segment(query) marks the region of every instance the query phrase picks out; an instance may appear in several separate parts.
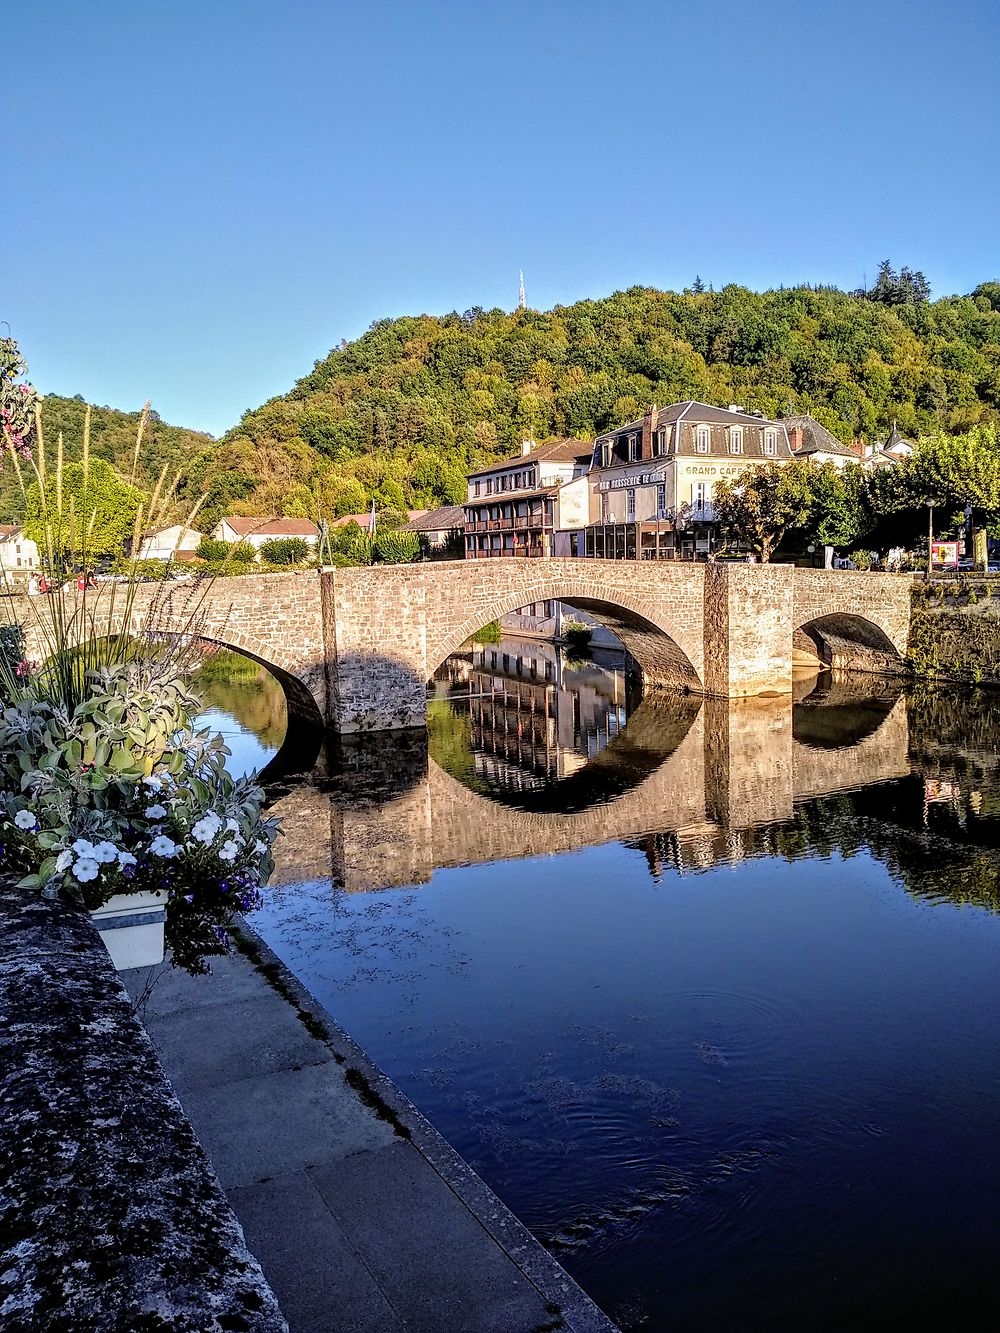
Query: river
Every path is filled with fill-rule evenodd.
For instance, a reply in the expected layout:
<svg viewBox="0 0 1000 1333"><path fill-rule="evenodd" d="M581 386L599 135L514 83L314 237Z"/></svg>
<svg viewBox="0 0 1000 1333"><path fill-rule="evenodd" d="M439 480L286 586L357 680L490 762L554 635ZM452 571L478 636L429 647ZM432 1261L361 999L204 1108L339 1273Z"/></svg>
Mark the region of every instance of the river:
<svg viewBox="0 0 1000 1333"><path fill-rule="evenodd" d="M624 1330L992 1329L1000 1317L994 1274L1000 1192L1000 886L1000 695L818 676L798 681L794 700L720 701L643 697L637 678L615 654L572 660L549 644L506 640L469 646L444 666L431 686L429 744L411 736L327 744L312 773L283 783L273 805L286 824L273 882L253 926ZM201 686L208 720L230 736L234 769L261 767L276 751L282 731L280 687L255 668L230 681L224 664Z"/></svg>

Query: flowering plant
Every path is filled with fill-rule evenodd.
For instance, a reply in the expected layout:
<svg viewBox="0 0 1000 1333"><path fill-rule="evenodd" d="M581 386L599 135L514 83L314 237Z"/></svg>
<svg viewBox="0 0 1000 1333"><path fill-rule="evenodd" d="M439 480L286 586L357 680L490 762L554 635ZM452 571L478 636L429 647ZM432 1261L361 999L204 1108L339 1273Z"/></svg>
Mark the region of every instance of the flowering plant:
<svg viewBox="0 0 1000 1333"><path fill-rule="evenodd" d="M63 891L92 911L116 895L146 890L166 893L166 941L177 964L205 971L204 957L227 948L226 928L236 914L259 905L259 890L270 874L277 821L262 816L263 794L252 778L231 778L223 765L228 752L219 736L193 731L187 721L195 703L162 662L140 658L85 673L83 700L70 709L56 698L32 690L30 678L0 715L0 862L23 873L21 885L49 892Z"/></svg>

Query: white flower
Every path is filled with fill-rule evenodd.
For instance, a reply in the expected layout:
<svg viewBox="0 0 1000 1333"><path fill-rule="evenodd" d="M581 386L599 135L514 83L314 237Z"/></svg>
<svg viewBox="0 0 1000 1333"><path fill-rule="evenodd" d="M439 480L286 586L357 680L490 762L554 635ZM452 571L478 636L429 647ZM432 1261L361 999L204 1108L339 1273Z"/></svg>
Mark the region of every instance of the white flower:
<svg viewBox="0 0 1000 1333"><path fill-rule="evenodd" d="M73 852L69 848L60 853L55 862L55 870L58 872L63 872L69 867L73 860Z"/></svg>
<svg viewBox="0 0 1000 1333"><path fill-rule="evenodd" d="M39 826L36 816L30 811L25 809L18 812L15 817L14 822L17 827L24 831L35 831Z"/></svg>
<svg viewBox="0 0 1000 1333"><path fill-rule="evenodd" d="M93 851L93 859L99 864L110 864L116 860L118 856L118 849L114 844L109 841L103 841L95 844Z"/></svg>
<svg viewBox="0 0 1000 1333"><path fill-rule="evenodd" d="M192 827L191 836L195 841L205 844L211 843L221 829L221 822L219 818L213 811L197 821Z"/></svg>
<svg viewBox="0 0 1000 1333"><path fill-rule="evenodd" d="M237 856L239 849L238 843L234 840L230 839L223 844L218 853L220 859L227 862L233 861Z"/></svg>
<svg viewBox="0 0 1000 1333"><path fill-rule="evenodd" d="M167 814L166 808L162 804L155 803L145 808L145 815L149 818L155 820L165 818Z"/></svg>
<svg viewBox="0 0 1000 1333"><path fill-rule="evenodd" d="M235 833L239 832L240 827L237 821L231 817L226 820L225 826L226 830Z"/></svg>
<svg viewBox="0 0 1000 1333"><path fill-rule="evenodd" d="M118 865L122 868L129 866L133 866L137 864L137 860L133 854L127 851L120 851L117 856Z"/></svg>
<svg viewBox="0 0 1000 1333"><path fill-rule="evenodd" d="M77 860L73 868L73 872L78 881L83 882L87 882L96 878L99 873L99 866L97 862L91 859L81 859Z"/></svg>
<svg viewBox="0 0 1000 1333"><path fill-rule="evenodd" d="M160 790L164 784L160 776L154 775L149 775L142 778L142 783L153 790Z"/></svg>
<svg viewBox="0 0 1000 1333"><path fill-rule="evenodd" d="M71 850L78 858L86 860L94 860L94 846L88 839L78 838L71 846Z"/></svg>
<svg viewBox="0 0 1000 1333"><path fill-rule="evenodd" d="M263 855L269 850L268 845L264 840L257 839L254 844L254 850L259 855Z"/></svg>
<svg viewBox="0 0 1000 1333"><path fill-rule="evenodd" d="M149 850L151 854L161 857L169 858L177 855L180 849L176 843L166 836L160 835L155 838L150 845Z"/></svg>

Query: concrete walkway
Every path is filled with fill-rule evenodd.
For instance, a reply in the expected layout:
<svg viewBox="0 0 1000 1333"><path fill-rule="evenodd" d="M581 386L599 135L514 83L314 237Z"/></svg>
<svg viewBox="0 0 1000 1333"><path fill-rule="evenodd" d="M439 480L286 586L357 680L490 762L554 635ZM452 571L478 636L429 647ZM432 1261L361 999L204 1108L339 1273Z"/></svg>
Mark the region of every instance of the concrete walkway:
<svg viewBox="0 0 1000 1333"><path fill-rule="evenodd" d="M170 1079L294 1333L541 1333L548 1330L615 1333L615 1327L380 1071L254 935L244 929L240 954L214 962L211 977L194 978L168 967L122 974Z"/></svg>

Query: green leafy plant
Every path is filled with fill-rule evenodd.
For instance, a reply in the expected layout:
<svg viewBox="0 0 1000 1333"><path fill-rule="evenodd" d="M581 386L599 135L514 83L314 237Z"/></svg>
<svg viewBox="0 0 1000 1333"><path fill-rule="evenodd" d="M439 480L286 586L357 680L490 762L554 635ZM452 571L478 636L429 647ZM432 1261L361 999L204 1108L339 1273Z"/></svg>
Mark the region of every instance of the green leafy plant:
<svg viewBox="0 0 1000 1333"><path fill-rule="evenodd" d="M294 565L301 564L305 559L309 551L309 545L303 538L278 538L263 542L260 548L260 553L263 560L275 565Z"/></svg>
<svg viewBox="0 0 1000 1333"><path fill-rule="evenodd" d="M378 531L374 540L374 554L377 560L386 563L407 563L416 559L420 552L419 536L413 532L398 530Z"/></svg>
<svg viewBox="0 0 1000 1333"><path fill-rule="evenodd" d="M78 485L67 487L62 438L58 442L54 468L48 468L41 420L36 408L32 453L4 427L6 447L25 497L35 496L43 573L52 591L44 596L2 599L11 619L0 640L0 692L7 700L0 716L0 836L5 864L22 872L21 885L49 893L65 892L91 910L118 893L163 892L167 899L165 934L177 960L197 970L207 953L225 948L225 926L235 912L253 906L271 867L271 847L278 825L262 816L263 795L251 779L233 780L225 770L226 747L218 736L192 730L190 719L198 703L182 683L198 625L200 603L212 580L195 579L178 624L174 606L169 636L157 629L164 594L158 588L141 614L134 599L146 563L136 558L146 526L160 527L175 503L163 470L150 498L135 501L130 557L120 577L100 584L86 572L103 539L97 539L103 504L94 478L104 474L89 458L89 412L85 413ZM41 662L23 660L27 629L42 646ZM138 423L133 466L135 475L146 417ZM171 561L154 561L159 578L171 571ZM184 526L189 526L200 505L194 503Z"/></svg>
<svg viewBox="0 0 1000 1333"><path fill-rule="evenodd" d="M579 655L582 650L589 648L592 636L592 628L583 622L575 621L564 622L562 629L562 633L569 649L572 653Z"/></svg>
<svg viewBox="0 0 1000 1333"><path fill-rule="evenodd" d="M233 779L224 768L227 751L220 737L191 730L188 719L197 702L177 682L167 661L139 660L86 673L86 700L70 712L49 697L32 697L30 683L0 715L0 827L5 863L22 872L21 886L52 892L61 891L92 910L115 895L149 891L166 894L168 939L179 945L188 965L225 946L224 931L235 914L259 904L259 889L272 870L271 850L278 824L262 816L263 793L251 778Z"/></svg>

